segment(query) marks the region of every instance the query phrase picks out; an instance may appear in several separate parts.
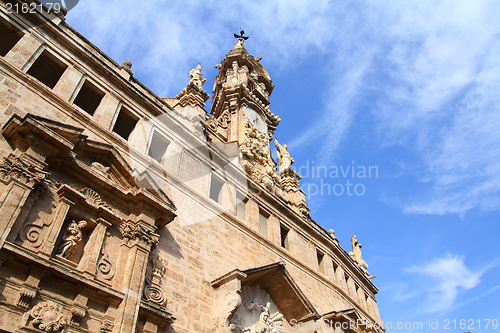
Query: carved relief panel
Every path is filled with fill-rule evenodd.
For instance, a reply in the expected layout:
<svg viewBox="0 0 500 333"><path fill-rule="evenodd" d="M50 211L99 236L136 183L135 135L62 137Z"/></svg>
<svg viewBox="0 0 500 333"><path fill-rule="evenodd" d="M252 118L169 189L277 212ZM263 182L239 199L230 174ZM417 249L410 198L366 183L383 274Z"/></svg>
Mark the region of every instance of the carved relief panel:
<svg viewBox="0 0 500 333"><path fill-rule="evenodd" d="M241 293L242 303L232 318L231 323L234 331L240 333L278 333L285 332L285 329L283 325L284 318L268 293L257 285L252 286L242 286Z"/></svg>

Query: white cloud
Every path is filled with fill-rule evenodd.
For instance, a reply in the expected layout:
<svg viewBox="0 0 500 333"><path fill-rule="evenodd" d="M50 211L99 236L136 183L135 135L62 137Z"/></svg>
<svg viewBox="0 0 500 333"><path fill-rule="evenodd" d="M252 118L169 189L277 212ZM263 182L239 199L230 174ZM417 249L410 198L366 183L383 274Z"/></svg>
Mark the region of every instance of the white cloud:
<svg viewBox="0 0 500 333"><path fill-rule="evenodd" d="M205 66L205 70L211 69L236 42L231 35L242 27L251 36L250 42L253 53L264 57L267 64L286 66L305 53L321 48L326 40L331 38L327 16L320 14L326 10L327 0L312 3L299 1L266 1L250 2L218 1L167 1L153 0L139 3L131 0L110 0L105 3L94 1L82 2L68 14L68 22L95 44L119 63L126 59L131 59L136 76L146 82L149 88L161 96L177 94L182 88L179 82L188 81L188 71L200 62Z"/></svg>
<svg viewBox="0 0 500 333"><path fill-rule="evenodd" d="M427 295L426 302L423 310L426 312L438 312L448 309L452 306L460 291L471 289L479 285L482 272L476 273L470 271L465 264L463 258L456 255L447 254L446 256L440 258L436 258L427 264L420 266L412 266L405 271L422 277L419 280Z"/></svg>
<svg viewBox="0 0 500 333"><path fill-rule="evenodd" d="M500 166L492 162L500 159L500 131L496 130L500 113L498 89L500 82L500 47L497 43L500 26L496 13L500 12L500 2L487 0L470 2L442 1L367 2L363 3L319 1L312 2L293 0L241 2L227 1L168 1L152 0L140 4L130 0L109 0L105 6L95 1L82 2L68 14L68 22L119 63L126 59L132 60L135 75L160 96L175 96L188 81L188 70L202 62L205 74L216 73L212 65L218 62L233 45L232 33L244 28L251 38L248 45L254 55L264 56L264 66L286 69L294 67L298 59L315 53L329 59L323 66L327 84L319 87L323 95L323 109L315 112L315 122L309 123L290 145L293 150L306 149L316 154L323 164L329 164L353 125L370 110L373 121L369 130L371 137L377 132L381 145L399 145L411 151L422 164L414 176L427 185L427 191L420 196L398 200L405 212L432 214L464 213L471 209L493 210L500 208Z"/></svg>
<svg viewBox="0 0 500 333"><path fill-rule="evenodd" d="M420 292L411 288L407 283L393 283L389 285L388 285L383 288L383 292L387 294L387 295L391 295L392 293L392 298L396 301L404 301L412 299L420 295Z"/></svg>

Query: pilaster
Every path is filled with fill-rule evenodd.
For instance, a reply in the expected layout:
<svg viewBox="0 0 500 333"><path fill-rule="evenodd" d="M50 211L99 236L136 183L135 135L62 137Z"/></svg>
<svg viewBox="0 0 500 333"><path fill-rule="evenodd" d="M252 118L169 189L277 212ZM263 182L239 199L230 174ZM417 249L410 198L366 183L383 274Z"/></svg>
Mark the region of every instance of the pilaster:
<svg viewBox="0 0 500 333"><path fill-rule="evenodd" d="M126 294L118 310L113 332L117 333L128 332L136 332L137 318L141 302L145 282L144 279L147 267L149 255L152 245L158 241L158 235L154 233L154 227L141 220L137 223L129 222L124 225L122 231L124 242L122 245L122 254L127 253L122 286L122 291Z"/></svg>

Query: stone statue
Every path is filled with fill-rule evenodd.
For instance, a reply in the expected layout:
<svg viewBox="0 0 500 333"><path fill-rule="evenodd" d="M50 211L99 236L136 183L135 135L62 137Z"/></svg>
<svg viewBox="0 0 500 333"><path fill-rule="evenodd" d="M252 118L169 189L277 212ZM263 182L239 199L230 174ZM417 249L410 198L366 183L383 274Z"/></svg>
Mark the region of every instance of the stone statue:
<svg viewBox="0 0 500 333"><path fill-rule="evenodd" d="M58 254L64 258L68 258L75 252L77 247L83 238L82 230L87 224L86 220L82 220L77 223L73 220L68 227L64 235L63 239L63 243L60 248Z"/></svg>
<svg viewBox="0 0 500 333"><path fill-rule="evenodd" d="M272 332L272 324L270 320L270 311L271 303L267 302L262 311L259 317L259 321L256 324L255 329L255 333L265 333Z"/></svg>
<svg viewBox="0 0 500 333"><path fill-rule="evenodd" d="M277 150L279 169L280 173L284 172L285 170L289 169L294 162L294 160L290 155L287 150L287 144L281 145L279 143L277 139L277 137L276 136L274 142Z"/></svg>
<svg viewBox="0 0 500 333"><path fill-rule="evenodd" d="M194 69L190 70L189 75L190 73L190 84L192 84L199 88L201 90L203 85L206 81L207 80L203 78L203 74L201 72L202 67L201 65L197 65Z"/></svg>
<svg viewBox="0 0 500 333"><path fill-rule="evenodd" d="M361 250L362 246L359 242L355 233L351 239L352 247L352 251L354 256L354 260L359 263L362 259L362 252Z"/></svg>
<svg viewBox="0 0 500 333"><path fill-rule="evenodd" d="M362 258L362 252L361 250L362 246L359 242L355 233L351 239L352 246L352 250L349 254L353 260L357 263L363 272L368 275L367 268L368 270L368 266L366 263Z"/></svg>

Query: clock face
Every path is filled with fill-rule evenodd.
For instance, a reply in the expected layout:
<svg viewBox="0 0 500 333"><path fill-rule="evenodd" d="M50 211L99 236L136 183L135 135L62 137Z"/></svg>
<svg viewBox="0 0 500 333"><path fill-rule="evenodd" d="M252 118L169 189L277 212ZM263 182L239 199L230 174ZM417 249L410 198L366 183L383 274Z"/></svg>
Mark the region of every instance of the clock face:
<svg viewBox="0 0 500 333"><path fill-rule="evenodd" d="M263 133L267 133L267 124L260 114L254 109L250 106L246 106L245 109L245 113L248 119L256 128L259 132Z"/></svg>

